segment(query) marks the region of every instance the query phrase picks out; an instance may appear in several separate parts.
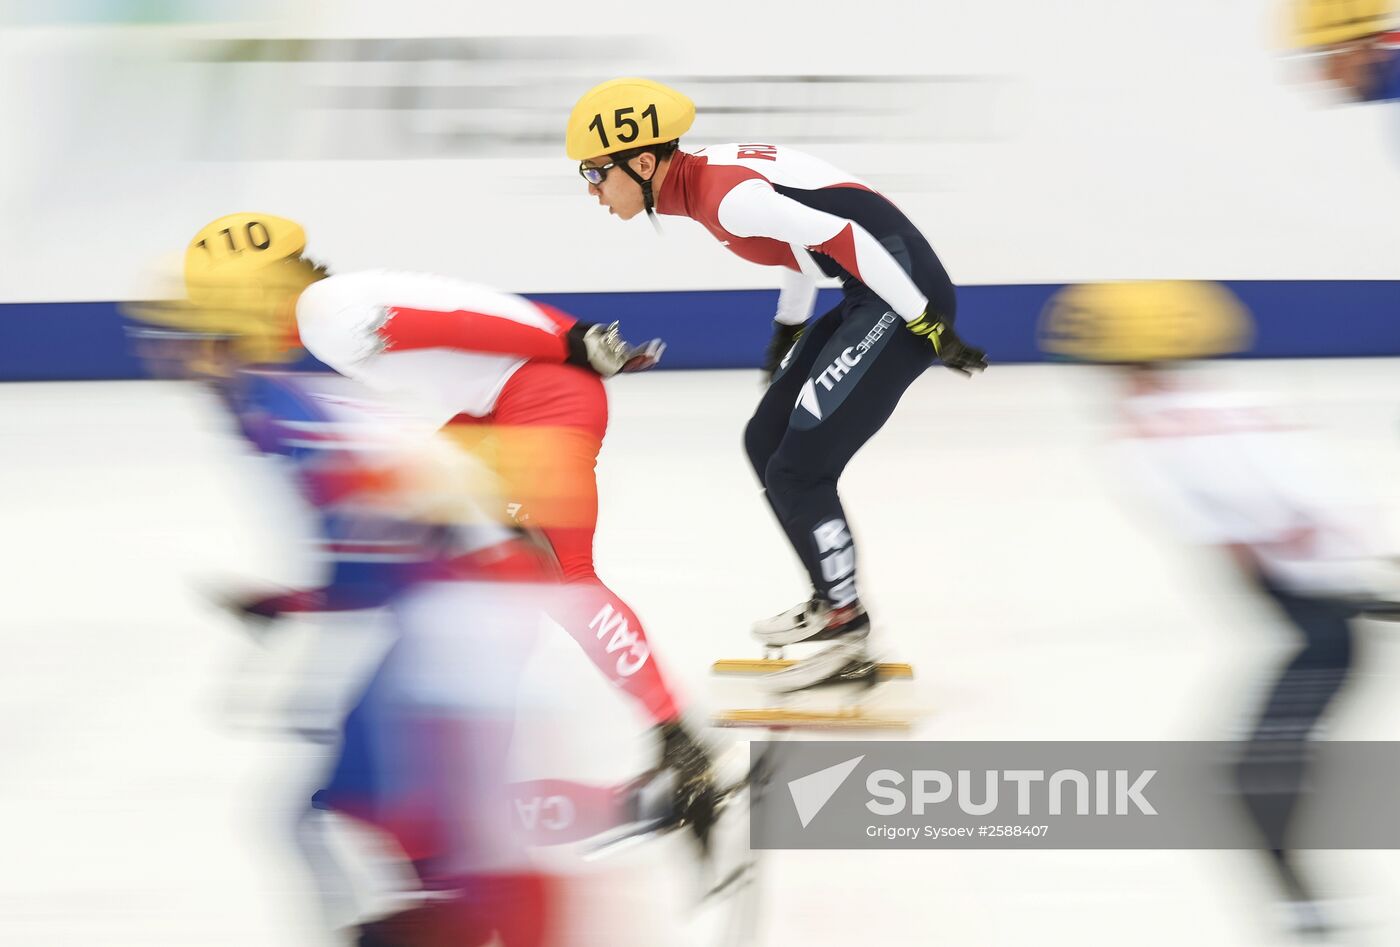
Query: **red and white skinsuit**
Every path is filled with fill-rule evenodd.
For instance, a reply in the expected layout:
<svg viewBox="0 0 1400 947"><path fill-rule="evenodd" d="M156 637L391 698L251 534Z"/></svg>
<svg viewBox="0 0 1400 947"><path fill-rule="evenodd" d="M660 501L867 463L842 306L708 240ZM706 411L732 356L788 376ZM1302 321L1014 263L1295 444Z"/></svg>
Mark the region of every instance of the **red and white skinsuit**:
<svg viewBox="0 0 1400 947"><path fill-rule="evenodd" d="M470 449L490 446L505 494L547 538L574 593L551 616L563 626L610 681L637 700L656 724L678 717L677 701L656 665L642 625L630 607L598 579L593 561L593 538L597 520L596 460L607 427L607 402L601 379L593 372L564 362L569 353L566 335L578 320L556 309L483 286L440 276L386 271L370 271L329 277L308 287L298 301L296 314L301 343L316 357L339 372L382 391L395 393Z"/></svg>

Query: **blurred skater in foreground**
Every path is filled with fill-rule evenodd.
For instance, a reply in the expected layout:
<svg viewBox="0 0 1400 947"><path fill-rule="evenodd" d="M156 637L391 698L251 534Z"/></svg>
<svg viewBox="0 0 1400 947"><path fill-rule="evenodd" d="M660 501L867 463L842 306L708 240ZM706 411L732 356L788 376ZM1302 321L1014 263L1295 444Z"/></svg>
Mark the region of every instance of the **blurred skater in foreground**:
<svg viewBox="0 0 1400 947"><path fill-rule="evenodd" d="M541 945L555 899L552 880L532 867L515 812L507 765L520 673L539 625L542 603L558 585L556 564L503 516L494 477L428 427L349 380L331 374L288 370L283 363L299 356L263 305L316 276L313 266L282 265L253 290L230 293L191 281L187 300L130 306L138 348L157 375L198 379L215 395L247 442L285 474L315 517L326 581L308 588L246 591L228 596L225 606L259 631L286 614L384 610L395 642L343 725L330 775L297 822L297 841L315 875L330 925L349 927L362 947L486 943L493 935L506 945ZM391 841L371 862L401 862L414 881L407 891L377 893L396 896L401 908L384 917L367 916L375 899L358 896L330 842L333 815L351 818Z"/></svg>

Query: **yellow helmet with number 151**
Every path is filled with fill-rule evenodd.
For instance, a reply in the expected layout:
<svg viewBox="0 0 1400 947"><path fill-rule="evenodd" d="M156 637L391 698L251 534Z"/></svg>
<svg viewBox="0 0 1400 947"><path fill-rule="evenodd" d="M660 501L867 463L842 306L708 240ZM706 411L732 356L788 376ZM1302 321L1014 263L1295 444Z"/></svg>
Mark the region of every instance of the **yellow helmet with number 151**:
<svg viewBox="0 0 1400 947"><path fill-rule="evenodd" d="M578 161L606 154L675 141L691 128L697 111L692 100L677 90L645 78L618 78L595 86L580 98L569 117L566 134L566 151L569 158Z"/></svg>

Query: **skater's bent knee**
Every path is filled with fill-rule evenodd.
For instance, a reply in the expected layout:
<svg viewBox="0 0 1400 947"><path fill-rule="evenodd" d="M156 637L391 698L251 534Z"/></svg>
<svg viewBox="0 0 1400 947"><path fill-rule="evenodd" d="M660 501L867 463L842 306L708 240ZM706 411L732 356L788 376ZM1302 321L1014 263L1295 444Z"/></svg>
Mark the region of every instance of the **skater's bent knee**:
<svg viewBox="0 0 1400 947"><path fill-rule="evenodd" d="M758 421L755 417L749 421L744 433L744 446L753 469L761 482L766 485L766 473L771 459L776 449L777 443Z"/></svg>
<svg viewBox="0 0 1400 947"><path fill-rule="evenodd" d="M835 482L834 478L824 473L806 469L791 462L779 452L769 459L763 478L766 489L773 495L790 495L813 489L822 489Z"/></svg>

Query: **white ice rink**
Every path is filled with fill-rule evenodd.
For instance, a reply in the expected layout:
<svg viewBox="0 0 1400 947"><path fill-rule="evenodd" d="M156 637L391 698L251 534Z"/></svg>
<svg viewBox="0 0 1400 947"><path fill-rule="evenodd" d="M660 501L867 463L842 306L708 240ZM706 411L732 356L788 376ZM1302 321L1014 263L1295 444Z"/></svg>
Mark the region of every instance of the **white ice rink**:
<svg viewBox="0 0 1400 947"><path fill-rule="evenodd" d="M266 728L310 699L302 671L364 629L299 625L264 653L201 602L197 584L222 577L294 578L297 567L242 451L201 392L172 382L0 385L0 491L6 555L0 611L0 945L139 947L305 947L322 943L309 887L287 839L290 820L316 782L326 751ZM891 423L849 467L842 490L860 548L863 592L891 655L915 663L920 699L930 708L917 739L1224 739L1250 710L1258 683L1290 642L1269 613L1232 584L1212 557L1187 552L1117 474L1103 446L1110 429L1106 379L1092 368L997 367L972 382L935 370L913 387ZM1247 852L1001 852L780 853L765 860L764 946L1073 944L1242 945L1286 943L1269 928L1267 879ZM740 445L743 425L760 391L756 372L673 372L611 382L612 420L600 467L599 572L640 614L661 657L698 703L707 700L707 664L717 657L757 656L746 626L799 600L805 584L754 484ZM1213 366L1212 370L1273 390L1322 431L1338 463L1378 500L1393 535L1400 538L1400 366L1388 360ZM531 665L529 693L549 705L549 775L603 782L626 777L641 760L640 721L561 635L543 644ZM571 910L569 946L685 944L675 923L682 866L676 839L598 867L548 856L585 880ZM1400 943L1400 860L1392 852L1314 852L1304 861L1359 923L1346 944ZM1332 719L1335 738L1400 739L1400 630L1366 626L1359 672Z"/></svg>

